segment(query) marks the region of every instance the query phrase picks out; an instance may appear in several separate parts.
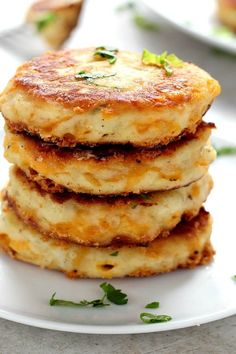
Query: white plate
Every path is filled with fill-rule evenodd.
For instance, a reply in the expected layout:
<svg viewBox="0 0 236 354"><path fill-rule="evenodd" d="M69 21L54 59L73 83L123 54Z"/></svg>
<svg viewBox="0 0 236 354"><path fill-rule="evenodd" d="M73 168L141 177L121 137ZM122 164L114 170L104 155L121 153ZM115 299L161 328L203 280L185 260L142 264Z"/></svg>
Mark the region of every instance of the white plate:
<svg viewBox="0 0 236 354"><path fill-rule="evenodd" d="M100 280L69 280L62 274L53 271L45 270L10 259L4 255L0 255L0 317L29 325L51 329L83 333L100 333L104 334L127 333L142 333L168 330L197 325L226 317L236 313L236 284L231 278L236 272L236 262L235 251L236 247L235 222L235 212L236 190L235 186L236 174L236 157L224 157L217 160L212 167L212 172L215 182L215 187L207 203L207 207L212 213L215 219L212 239L217 252L214 262L208 266L203 266L193 270L180 270L169 274L143 279L134 279L112 280L112 284L127 293L129 297L129 304L122 306L113 305L107 308L89 309L50 307L48 301L53 292L57 291L57 297L76 300L98 298L101 294L99 288ZM144 307L148 302L159 300L161 305L159 310L151 310L150 312L170 315L174 318L171 322L150 325L142 323L139 318L139 314L145 311ZM1 185L5 185L7 178L7 164L1 157Z"/></svg>
<svg viewBox="0 0 236 354"><path fill-rule="evenodd" d="M176 1L172 0L142 0L144 3L160 16L183 31L191 35L216 47L236 53L236 34L231 37L215 35L215 30L221 26L222 26L217 19L216 10L216 0L199 0L197 1L181 0Z"/></svg>

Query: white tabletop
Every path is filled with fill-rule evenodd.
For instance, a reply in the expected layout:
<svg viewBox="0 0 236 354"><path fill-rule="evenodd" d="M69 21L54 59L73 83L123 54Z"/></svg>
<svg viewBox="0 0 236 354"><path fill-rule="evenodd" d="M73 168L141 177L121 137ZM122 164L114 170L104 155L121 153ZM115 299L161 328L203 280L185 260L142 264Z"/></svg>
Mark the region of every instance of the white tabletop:
<svg viewBox="0 0 236 354"><path fill-rule="evenodd" d="M207 115L207 119L215 122L218 127L216 134L235 143L236 121L236 59L215 55L210 47L190 37L179 32L174 28L164 23L153 14L142 8L142 12L151 19L159 23L161 29L157 32L151 32L136 27L133 22L131 12L119 12L115 11L117 4L123 2L116 0L87 0L80 26L74 33L67 46L74 47L109 45L124 49L142 51L144 47L157 53L167 50L176 54L185 60L194 62L208 71L221 82L223 91ZM0 354L19 354L62 353L70 354L87 353L123 353L127 354L178 353L230 354L236 352L236 341L235 336L236 316L198 327L154 334L114 336L96 335L82 335L56 332L34 328L9 322L5 320L0 320ZM17 65L25 59L7 51L0 46L0 90L4 87L7 81L14 72ZM17 3L18 11L12 11L15 1L0 2L0 20L7 17L4 13L12 17L22 18L25 4L29 3L29 0L21 0Z"/></svg>

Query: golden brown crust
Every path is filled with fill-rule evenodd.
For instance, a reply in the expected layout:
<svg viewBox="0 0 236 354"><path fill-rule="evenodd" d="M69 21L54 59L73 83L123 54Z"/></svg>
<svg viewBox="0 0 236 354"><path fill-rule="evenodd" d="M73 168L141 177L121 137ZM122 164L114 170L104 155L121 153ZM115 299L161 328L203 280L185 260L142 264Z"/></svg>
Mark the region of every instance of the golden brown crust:
<svg viewBox="0 0 236 354"><path fill-rule="evenodd" d="M150 148L136 147L128 144L126 145L112 145L104 144L100 146L95 146L91 147L87 146L77 146L72 148L66 147L59 147L54 144L45 142L37 136L23 133L22 136L29 141L32 146L31 148L35 151L39 151L43 159L48 156L56 160L62 158L69 162L70 159L87 160L93 160L98 162L96 163L105 163L109 161L113 162L114 164L118 162L125 161L130 162L135 160L139 163L141 163L145 160L152 160L161 155L169 156L181 146L186 145L191 140L195 139L195 140L199 139L203 132L215 128L215 124L211 123L201 122L193 134L187 131L176 137L176 139L167 145L159 145ZM18 134L20 131L15 125L7 121L7 126L11 132Z"/></svg>
<svg viewBox="0 0 236 354"><path fill-rule="evenodd" d="M118 51L116 63L112 65L106 60L102 60L94 56L95 48L70 50L48 53L22 65L4 91L1 100L1 109L4 116L18 131L26 131L38 135L46 141L51 141L61 145L73 146L77 144L87 144L92 145L108 143L131 144L138 146L151 146L168 143L185 132L193 133L209 106L220 91L220 85L205 72L192 64L184 63L183 67L175 68L173 75L168 78L163 70L155 66L143 65L141 59L141 54L122 51ZM80 71L91 73L100 73L111 76L90 81L86 80L77 80L74 75Z"/></svg>
<svg viewBox="0 0 236 354"><path fill-rule="evenodd" d="M160 238L154 241L145 247L132 247L128 246L100 248L92 248L75 245L62 241L47 239L24 225L16 217L12 211L4 207L3 217L1 221L0 230L0 247L13 258L38 265L45 268L54 269L62 271L70 277L77 278L110 278L130 276L134 277L147 276L168 272L178 268L192 268L201 264L206 264L213 259L214 251L209 240L211 229L211 218L203 209L196 218L189 222L182 223L171 233L170 237L164 239ZM119 254L115 257L110 254L115 251Z"/></svg>
<svg viewBox="0 0 236 354"><path fill-rule="evenodd" d="M167 237L172 229L183 219L189 220L197 215L203 203L206 199L212 187L212 178L208 175L187 187L168 192L159 192L144 196L112 197L94 197L70 193L62 193L52 194L46 193L34 182L30 182L20 169L12 168L10 172L10 180L5 192L4 198L19 218L44 235L69 241L89 246L97 246L102 247L113 244L114 245L131 244L135 245L146 244L158 237Z"/></svg>
<svg viewBox="0 0 236 354"><path fill-rule="evenodd" d="M132 80L132 84L118 89L114 88L114 83L109 87L92 85L85 80L76 80L75 75L79 70L82 71L91 68L84 61L84 56L87 56L87 62L96 62L93 56L96 48L87 48L76 50L66 50L55 52L49 52L40 57L35 58L31 61L24 64L18 69L14 81L15 87L20 87L29 94L46 101L52 101L74 109L80 111L85 111L100 108L107 114L112 115L113 112L121 111L127 107L133 106L138 109L142 110L151 108L179 106L192 100L199 94L200 86L205 80L201 80L202 71L192 64L185 64L183 67L175 68L174 73L171 77L167 77L164 71L156 67L142 64L140 54L121 51L117 52L117 62L124 61L125 65L130 69L134 68L149 73L148 80L143 80L142 77L135 78L135 87ZM113 73L116 69L116 65L112 66L107 61L98 59L100 67L105 74ZM115 76L108 79L117 83L121 79L118 72ZM124 74L120 73L123 79ZM65 73L62 72L67 69Z"/></svg>
<svg viewBox="0 0 236 354"><path fill-rule="evenodd" d="M97 151L110 150L118 148L118 151L122 151L129 150L138 152L145 151L149 151L146 149L150 149L150 151L155 150L162 147L164 148L168 145L177 142L184 137L189 138L195 134L199 126L205 126L207 125L213 129L216 125L213 123L207 123L201 120L202 116L195 124L188 128L186 128L178 135L173 138L169 136L163 137L159 144L155 144L147 142L146 144L138 144L129 142L117 144L116 142L110 141L105 143L101 142L92 143L88 140L89 141L83 141L78 144L78 142L74 135L70 134L66 134L61 137L53 136L45 137L41 137L38 130L27 126L24 122L13 122L8 119L4 117L5 122L7 127L12 133L21 134L21 133L40 141L40 140L44 143L48 143L55 147L56 144L59 148L78 149L84 149L97 148Z"/></svg>
<svg viewBox="0 0 236 354"><path fill-rule="evenodd" d="M209 165L215 159L215 153L209 142L212 125L201 123L195 135L186 137L165 147L158 147L150 149L144 149L125 146L86 148L81 147L76 149L60 148L29 136L7 132L5 139L5 157L24 171L30 179L38 182L42 188L49 192L62 192L66 188L77 193L86 193L100 195L108 195L138 193L162 190L168 190L184 186L197 180L205 174Z"/></svg>
<svg viewBox="0 0 236 354"><path fill-rule="evenodd" d="M75 193L64 189L64 190L60 192L50 193L33 180L29 179L25 173L19 168L13 165L12 171L18 180L19 178L23 183L27 183L27 186L32 190L36 190L42 197L49 196L52 201L59 204L63 204L69 200L73 200L78 203L85 206L90 206L94 204L106 205L111 207L120 207L128 204L132 206L138 204L138 205L151 206L156 205L156 197L158 192L160 196L166 192L170 192L171 191L153 192L142 194L117 195L108 195L106 196L94 195L83 193ZM199 185L199 180L188 185L183 187L183 188L187 187L191 185ZM212 179L208 177L207 182L209 182L209 185L212 189ZM2 193L2 197L6 195L6 193L3 189Z"/></svg>

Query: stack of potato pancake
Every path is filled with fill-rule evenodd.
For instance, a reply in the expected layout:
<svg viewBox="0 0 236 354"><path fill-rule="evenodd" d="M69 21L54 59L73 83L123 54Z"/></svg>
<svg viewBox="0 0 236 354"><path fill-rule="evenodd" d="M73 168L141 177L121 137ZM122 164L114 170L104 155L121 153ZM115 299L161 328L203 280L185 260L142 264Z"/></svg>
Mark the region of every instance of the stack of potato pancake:
<svg viewBox="0 0 236 354"><path fill-rule="evenodd" d="M190 268L210 261L214 253L210 241L212 219L202 206L212 187L212 180L208 172L209 164L215 159L215 152L209 139L213 125L202 121L203 116L220 90L219 84L208 74L196 66L185 62L175 66L175 57L172 66L167 57L156 65L143 62L141 54L100 47L47 53L20 66L1 96L0 105L6 123L5 156L13 165L10 170L10 181L3 194L0 240L1 248L14 258L52 269L60 270L73 277L97 277L106 278L130 276L146 276L170 271L179 268Z"/></svg>

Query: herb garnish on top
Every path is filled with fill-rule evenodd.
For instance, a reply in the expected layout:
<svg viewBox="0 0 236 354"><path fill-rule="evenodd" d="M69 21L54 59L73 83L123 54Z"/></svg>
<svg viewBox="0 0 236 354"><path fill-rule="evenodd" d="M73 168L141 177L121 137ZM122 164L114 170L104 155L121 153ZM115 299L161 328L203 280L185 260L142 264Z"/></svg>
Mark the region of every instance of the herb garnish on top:
<svg viewBox="0 0 236 354"><path fill-rule="evenodd" d="M117 58L116 54L118 53L118 49L114 48L107 47L103 46L99 47L97 47L94 54L94 57L98 57L106 59L108 59L108 60L110 64L114 64L116 62Z"/></svg>
<svg viewBox="0 0 236 354"><path fill-rule="evenodd" d="M85 71L81 71L75 74L75 78L78 80L86 80L90 82L93 82L93 80L98 79L100 79L114 76L117 74L115 73L110 74L100 73L92 73L90 72L86 73Z"/></svg>
<svg viewBox="0 0 236 354"><path fill-rule="evenodd" d="M151 52L144 48L142 56L142 60L143 64L148 65L155 65L165 70L167 76L171 76L173 73L173 67L179 67L183 66L183 61L180 59L174 54L170 54L166 51L159 55L156 54Z"/></svg>

